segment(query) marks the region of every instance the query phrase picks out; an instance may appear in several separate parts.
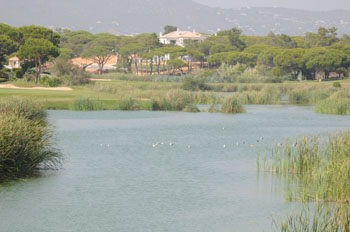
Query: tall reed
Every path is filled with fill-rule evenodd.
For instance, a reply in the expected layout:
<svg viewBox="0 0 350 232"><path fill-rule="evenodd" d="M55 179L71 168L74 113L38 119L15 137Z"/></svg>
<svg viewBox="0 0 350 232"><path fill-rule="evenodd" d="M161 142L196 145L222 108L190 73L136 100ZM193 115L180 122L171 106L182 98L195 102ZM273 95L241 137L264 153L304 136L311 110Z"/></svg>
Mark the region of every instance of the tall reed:
<svg viewBox="0 0 350 232"><path fill-rule="evenodd" d="M350 229L348 224L341 222L345 220L338 220L346 215L345 211L338 207L317 205L315 210L308 207L304 206L301 212L294 214L289 215L286 219L273 219L273 224L275 228L275 231L282 232L348 232Z"/></svg>
<svg viewBox="0 0 350 232"><path fill-rule="evenodd" d="M240 103L236 97L232 96L228 97L226 97L226 98L222 105L221 110L222 113L241 113L245 112L244 108L243 107Z"/></svg>
<svg viewBox="0 0 350 232"><path fill-rule="evenodd" d="M3 99L0 103L0 179L1 181L9 179L25 177L35 174L39 170L43 168L55 168L60 166L62 158L62 154L53 147L52 139L53 133L46 120L46 113L37 105L27 100L16 98L10 98L8 99Z"/></svg>
<svg viewBox="0 0 350 232"><path fill-rule="evenodd" d="M88 98L81 98L74 100L72 107L72 110L79 111L95 111L102 110L103 108L101 103L96 100L95 100Z"/></svg>
<svg viewBox="0 0 350 232"><path fill-rule="evenodd" d="M288 140L283 144L279 144L271 151L270 160L264 160L263 165L258 161L259 169L276 173L281 174L294 179L293 186L287 186L287 199L305 202L313 201L319 203L332 203L336 210L329 213L329 217L336 222L340 229L334 230L333 231L350 231L350 131L346 131L340 133L329 135L327 139L323 139L319 136L307 137L293 141ZM310 226L310 222L303 217L293 216L284 223L286 230L279 231L331 231L333 230L321 230L318 228L314 230L307 230L308 227L297 227L301 230L291 230L291 228L304 225Z"/></svg>

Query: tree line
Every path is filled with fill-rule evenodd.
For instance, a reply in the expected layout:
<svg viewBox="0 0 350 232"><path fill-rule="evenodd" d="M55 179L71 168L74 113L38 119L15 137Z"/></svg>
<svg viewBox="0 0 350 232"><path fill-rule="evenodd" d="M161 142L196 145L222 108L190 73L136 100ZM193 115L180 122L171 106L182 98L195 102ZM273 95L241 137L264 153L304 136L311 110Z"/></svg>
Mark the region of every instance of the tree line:
<svg viewBox="0 0 350 232"><path fill-rule="evenodd" d="M86 58L99 65L99 73L103 72L104 65L114 56L118 57L117 68L124 72L141 73L146 69L148 75L164 73L164 65L167 73L174 74L185 73L181 68L186 67L186 72L191 73L194 65L198 68L205 68L216 69L222 65L239 66L244 70L251 69L256 69L264 75L285 76L294 79L300 78L309 79L316 79L320 74L324 78L328 78L335 73L339 77L347 77L350 65L350 35L337 36L337 28L321 28L315 33L309 32L302 36L292 36L281 34L270 33L266 36L250 36L242 35L242 31L236 28L219 32L209 36L204 42L197 42L190 40L185 40L185 48L174 45L165 45L160 43L158 35L145 33L134 36L119 36L108 33L92 34L86 31L72 31L65 29L52 30L44 27L36 26L13 27L0 23L0 78L6 76L4 65L8 62L8 58L15 55L25 62L22 65L22 71L34 70L36 83L38 81L45 62L52 60L69 60L76 57ZM170 25L164 27L164 34L174 31L178 28Z"/></svg>

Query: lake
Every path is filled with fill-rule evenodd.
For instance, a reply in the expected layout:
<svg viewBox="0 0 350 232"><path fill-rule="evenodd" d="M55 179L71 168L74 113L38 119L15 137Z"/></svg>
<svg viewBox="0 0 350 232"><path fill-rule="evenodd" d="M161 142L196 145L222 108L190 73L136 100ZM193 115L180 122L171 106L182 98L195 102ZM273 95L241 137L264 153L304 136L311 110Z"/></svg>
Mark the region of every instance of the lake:
<svg viewBox="0 0 350 232"><path fill-rule="evenodd" d="M272 216L285 215L299 208L298 204L284 202L282 184L269 174L258 174L256 168L257 151L261 151L275 142L283 142L288 137L322 134L350 128L350 116L322 115L313 113L311 107L281 106L246 106L247 113L235 115L212 113L152 112L121 112L115 111L93 112L49 111L49 118L55 127L57 146L64 153L66 158L63 169L57 172L47 173L42 177L6 184L0 187L0 231L13 232L43 231L56 232L76 231L93 232L99 231L138 232L197 232L270 231Z"/></svg>

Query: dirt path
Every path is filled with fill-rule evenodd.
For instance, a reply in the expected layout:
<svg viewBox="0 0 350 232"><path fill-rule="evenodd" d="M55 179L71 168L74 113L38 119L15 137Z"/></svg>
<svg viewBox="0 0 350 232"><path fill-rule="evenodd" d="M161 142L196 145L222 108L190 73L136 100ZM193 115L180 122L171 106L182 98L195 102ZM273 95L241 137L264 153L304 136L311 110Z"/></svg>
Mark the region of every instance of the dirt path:
<svg viewBox="0 0 350 232"><path fill-rule="evenodd" d="M35 90L44 90L61 91L72 91L72 88L68 87L34 87L30 88L22 87L18 87L12 84L2 84L1 86L0 84L0 88L13 89L18 89Z"/></svg>

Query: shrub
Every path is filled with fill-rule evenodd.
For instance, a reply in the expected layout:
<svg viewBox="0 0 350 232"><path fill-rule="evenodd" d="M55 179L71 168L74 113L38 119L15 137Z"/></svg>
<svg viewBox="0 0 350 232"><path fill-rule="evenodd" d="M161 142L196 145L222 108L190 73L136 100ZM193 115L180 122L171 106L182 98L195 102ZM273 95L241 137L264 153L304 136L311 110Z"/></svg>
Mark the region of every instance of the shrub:
<svg viewBox="0 0 350 232"><path fill-rule="evenodd" d="M55 77L45 76L41 78L40 83L46 86L52 87L56 87L62 84L63 82L59 79Z"/></svg>
<svg viewBox="0 0 350 232"><path fill-rule="evenodd" d="M132 111L139 110L139 106L135 100L131 98L129 98L127 99L121 100L120 104L119 102L119 106L120 110L127 111Z"/></svg>
<svg viewBox="0 0 350 232"><path fill-rule="evenodd" d="M9 73L4 69L0 69L0 82L4 82L8 81L9 77Z"/></svg>
<svg viewBox="0 0 350 232"><path fill-rule="evenodd" d="M151 110L153 111L157 111L161 110L161 107L158 101L154 100L152 100L151 105Z"/></svg>
<svg viewBox="0 0 350 232"><path fill-rule="evenodd" d="M192 105L188 105L181 111L186 112L194 112L195 113L200 112L200 111L196 105L194 105L190 104Z"/></svg>
<svg viewBox="0 0 350 232"><path fill-rule="evenodd" d="M79 98L81 99L76 99L73 104L72 109L72 110L81 111L96 111L101 110L103 109L101 104L98 101L87 98Z"/></svg>
<svg viewBox="0 0 350 232"><path fill-rule="evenodd" d="M333 85L333 87L337 88L341 88L341 83L339 82L334 82Z"/></svg>
<svg viewBox="0 0 350 232"><path fill-rule="evenodd" d="M244 108L243 107L239 102L236 97L232 96L230 96L225 99L223 104L221 108L221 112L224 113L242 113L244 112Z"/></svg>
<svg viewBox="0 0 350 232"><path fill-rule="evenodd" d="M193 100L191 94L184 91L170 91L168 92L167 93L165 97L163 97L160 101L160 106L162 110L173 111L181 111L188 105L192 104L193 102Z"/></svg>
<svg viewBox="0 0 350 232"><path fill-rule="evenodd" d="M22 78L24 75L24 70L23 72L22 68L15 68L13 69L12 70L13 76L16 78Z"/></svg>
<svg viewBox="0 0 350 232"><path fill-rule="evenodd" d="M271 77L269 77L264 80L265 83L282 83L283 81L281 77L273 76Z"/></svg>
<svg viewBox="0 0 350 232"><path fill-rule="evenodd" d="M90 81L91 75L84 70L72 64L70 61L62 59L57 59L53 68L53 73L65 82L65 84L70 85L84 85L89 83Z"/></svg>
<svg viewBox="0 0 350 232"><path fill-rule="evenodd" d="M210 88L207 84L206 86L205 80L204 78L200 78L186 77L183 84L183 89L185 90L196 91L200 90L204 91L206 90L210 90Z"/></svg>

